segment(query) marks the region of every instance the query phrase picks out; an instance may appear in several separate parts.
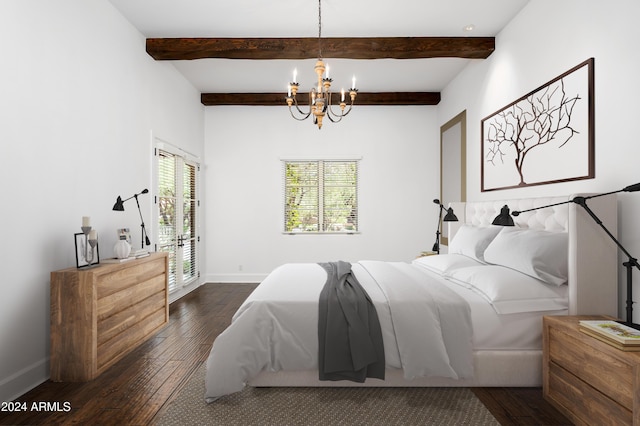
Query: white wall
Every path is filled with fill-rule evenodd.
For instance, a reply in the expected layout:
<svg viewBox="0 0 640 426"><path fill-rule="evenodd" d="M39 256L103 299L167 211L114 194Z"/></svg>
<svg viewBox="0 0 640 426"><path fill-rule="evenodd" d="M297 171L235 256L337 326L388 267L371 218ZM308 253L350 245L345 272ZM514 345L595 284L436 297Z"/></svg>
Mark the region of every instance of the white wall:
<svg viewBox="0 0 640 426"><path fill-rule="evenodd" d="M0 3L0 38L3 42L3 60L0 66L0 160L0 183L2 198L0 221L3 225L3 243L0 247L3 274L0 287L0 401L10 400L48 378L49 336L49 291L50 271L75 266L73 233L80 232L81 216L89 216L98 232L101 257L112 257L117 227L131 227L134 241L140 241L139 216L134 204L125 203L125 213L111 211L117 195L127 197L147 187L151 192L151 133L199 155L203 155L204 109L199 100L199 95L170 64L156 62L145 53L145 39L105 0L5 0ZM152 230L151 199L150 195L139 198L148 227Z"/></svg>
<svg viewBox="0 0 640 426"><path fill-rule="evenodd" d="M640 12L640 3L636 0L617 0L613 3L596 0L532 0L496 38L496 50L487 60L471 64L442 92L442 101L439 106L439 123L443 123L463 109L467 109L467 192L469 200L502 199L570 194L578 192L609 192L639 182L638 161L640 157L640 145L635 125L637 121L637 96L640 91L640 81L637 76L640 65L640 57L637 53L637 42L640 38L640 27L636 24ZM480 188L480 120L582 62L591 57L595 57L595 83L596 179L481 193ZM633 255L640 256L640 232L636 223L640 213L640 193L623 193L618 196L619 218L618 236L621 242ZM622 303L626 298L626 279L622 266L619 273L620 297L619 315L625 316ZM640 309L635 309L633 321L640 322ZM634 285L635 300L639 300L640 286ZM640 272L635 270L635 281L640 283ZM626 257L620 255L620 264Z"/></svg>
<svg viewBox="0 0 640 426"><path fill-rule="evenodd" d="M207 281L256 281L284 262L314 262L336 260L354 261L363 259L410 260L423 250L429 250L434 242L438 211L432 200L439 197L439 131L436 107L356 107L341 123L326 122L320 131L309 121L299 122L292 119L284 107L206 107L205 122L207 185L207 225L206 242L208 255L205 267ZM282 159L360 158L359 219L361 235L283 235Z"/></svg>

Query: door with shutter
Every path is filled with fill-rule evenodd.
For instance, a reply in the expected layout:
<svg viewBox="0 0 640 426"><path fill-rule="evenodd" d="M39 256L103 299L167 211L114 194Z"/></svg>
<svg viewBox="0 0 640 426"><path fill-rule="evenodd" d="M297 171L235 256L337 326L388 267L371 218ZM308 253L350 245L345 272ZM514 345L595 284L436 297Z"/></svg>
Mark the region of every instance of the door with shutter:
<svg viewBox="0 0 640 426"><path fill-rule="evenodd" d="M198 175L199 165L182 156L165 149L157 148L156 152L157 170L157 196L155 201L157 214L157 251L168 253L169 263L169 293L177 291L197 280L199 275L198 250L199 237L197 233L197 214L199 202L197 196Z"/></svg>

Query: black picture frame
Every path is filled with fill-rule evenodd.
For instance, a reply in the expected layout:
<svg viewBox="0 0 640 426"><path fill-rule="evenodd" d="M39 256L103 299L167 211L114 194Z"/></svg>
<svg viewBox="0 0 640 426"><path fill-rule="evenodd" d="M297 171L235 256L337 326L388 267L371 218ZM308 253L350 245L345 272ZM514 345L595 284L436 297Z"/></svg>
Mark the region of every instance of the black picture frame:
<svg viewBox="0 0 640 426"><path fill-rule="evenodd" d="M481 120L481 192L555 183L595 178L595 143L594 58L590 58Z"/></svg>
<svg viewBox="0 0 640 426"><path fill-rule="evenodd" d="M96 243L94 250L95 259L90 263L85 259L85 247L86 241L84 233L74 233L75 243L75 247L76 267L79 269L97 265L100 263L99 254L99 243Z"/></svg>

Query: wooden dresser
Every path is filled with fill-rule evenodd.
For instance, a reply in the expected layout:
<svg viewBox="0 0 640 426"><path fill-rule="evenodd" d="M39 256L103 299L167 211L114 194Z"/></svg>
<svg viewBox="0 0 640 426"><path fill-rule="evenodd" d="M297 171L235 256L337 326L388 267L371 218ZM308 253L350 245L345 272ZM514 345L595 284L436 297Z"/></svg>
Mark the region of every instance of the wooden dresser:
<svg viewBox="0 0 640 426"><path fill-rule="evenodd" d="M640 352L629 352L620 350L584 333L579 330L579 320L613 319L609 317L597 316L546 316L543 320L543 396L577 425L600 425L609 424L640 425Z"/></svg>
<svg viewBox="0 0 640 426"><path fill-rule="evenodd" d="M167 323L169 314L168 293L168 258L166 253L151 253L150 256L115 264L102 264L83 269L69 268L51 273L51 349L50 368L51 380L76 382L92 380L155 333Z"/></svg>

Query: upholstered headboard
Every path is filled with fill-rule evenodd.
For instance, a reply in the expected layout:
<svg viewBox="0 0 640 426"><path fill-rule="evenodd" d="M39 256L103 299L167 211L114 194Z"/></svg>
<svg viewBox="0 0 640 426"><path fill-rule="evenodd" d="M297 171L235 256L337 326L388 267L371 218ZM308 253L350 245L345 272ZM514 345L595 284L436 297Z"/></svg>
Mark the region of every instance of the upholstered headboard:
<svg viewBox="0 0 640 426"><path fill-rule="evenodd" d="M618 318L618 248L601 227L594 221L583 207L574 203L569 203L524 213L514 218L517 227L568 233L569 315L592 314L610 315ZM504 205L508 205L511 211L521 211L533 208L572 200L577 196L587 197L592 194L576 194L568 196L470 202L453 202L449 204L460 221L448 223L448 239L454 238L456 232L463 223L477 226L489 226ZM593 198L586 201L589 207L613 235L617 236L617 197L613 194L606 196Z"/></svg>

